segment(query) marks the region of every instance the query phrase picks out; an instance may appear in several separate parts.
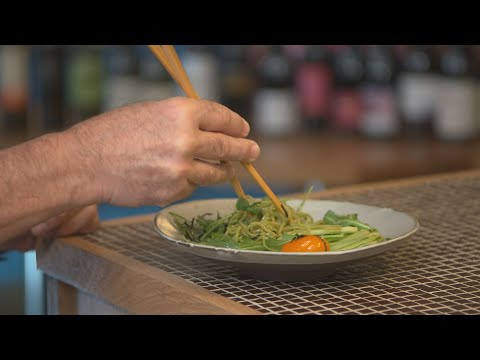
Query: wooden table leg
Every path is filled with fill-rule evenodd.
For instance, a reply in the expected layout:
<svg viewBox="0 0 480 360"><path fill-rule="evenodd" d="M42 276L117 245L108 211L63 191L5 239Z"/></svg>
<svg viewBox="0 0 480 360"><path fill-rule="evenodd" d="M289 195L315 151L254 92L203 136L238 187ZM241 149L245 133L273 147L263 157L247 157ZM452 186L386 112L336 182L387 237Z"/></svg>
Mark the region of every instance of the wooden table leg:
<svg viewBox="0 0 480 360"><path fill-rule="evenodd" d="M91 295L61 281L48 276L46 277L47 291L47 315L123 315L128 314L128 312L113 306Z"/></svg>

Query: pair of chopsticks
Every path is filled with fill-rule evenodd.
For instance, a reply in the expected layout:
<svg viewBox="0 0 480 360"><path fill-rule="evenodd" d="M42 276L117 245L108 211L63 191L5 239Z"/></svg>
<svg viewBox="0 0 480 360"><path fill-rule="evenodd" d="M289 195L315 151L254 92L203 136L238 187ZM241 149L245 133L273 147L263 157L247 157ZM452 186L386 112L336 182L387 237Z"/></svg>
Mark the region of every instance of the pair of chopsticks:
<svg viewBox="0 0 480 360"><path fill-rule="evenodd" d="M195 99L200 99L189 78L173 45L147 45L155 56L161 63L170 75L182 89L188 97ZM287 214L280 201L260 175L251 163L245 162L240 162L254 179L260 187L270 199L277 209L287 217ZM246 197L245 193L237 177L235 175L231 180L232 185L238 197Z"/></svg>

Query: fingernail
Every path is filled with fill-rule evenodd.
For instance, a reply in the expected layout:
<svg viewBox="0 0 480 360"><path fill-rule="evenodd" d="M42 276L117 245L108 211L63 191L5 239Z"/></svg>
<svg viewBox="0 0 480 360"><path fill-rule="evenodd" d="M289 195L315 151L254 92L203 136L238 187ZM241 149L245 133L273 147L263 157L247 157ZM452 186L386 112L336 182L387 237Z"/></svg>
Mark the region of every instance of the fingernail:
<svg viewBox="0 0 480 360"><path fill-rule="evenodd" d="M46 223L40 223L32 228L31 231L34 236L40 236L44 234L48 229L48 227Z"/></svg>
<svg viewBox="0 0 480 360"><path fill-rule="evenodd" d="M259 157L260 153L260 149L258 145L259 144L255 144L251 146L250 153L250 157L249 161L252 162L256 160Z"/></svg>
<svg viewBox="0 0 480 360"><path fill-rule="evenodd" d="M248 135L250 131L250 126L247 121L244 120L242 136L244 137L248 136Z"/></svg>

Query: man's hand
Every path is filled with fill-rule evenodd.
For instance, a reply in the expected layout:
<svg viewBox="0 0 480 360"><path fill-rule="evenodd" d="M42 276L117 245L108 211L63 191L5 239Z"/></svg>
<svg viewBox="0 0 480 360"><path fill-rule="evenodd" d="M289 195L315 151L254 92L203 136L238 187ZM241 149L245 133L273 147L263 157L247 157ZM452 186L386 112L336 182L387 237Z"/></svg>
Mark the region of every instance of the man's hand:
<svg viewBox="0 0 480 360"><path fill-rule="evenodd" d="M214 102L177 97L161 101L149 101L126 106L97 116L62 132L47 134L31 141L0 151L0 200L0 250L12 248L6 244L16 241L13 248L28 249L32 247L36 235L60 236L96 227L95 219L90 223L87 219L94 215L92 208L79 214L64 225L60 225L63 213L100 203L109 203L121 206L166 205L189 196L198 185L207 185L224 182L233 177L233 170L231 166L218 162L222 160L253 162L259 155L260 149L256 143L245 138L249 132L249 125L243 118L221 105Z"/></svg>
<svg viewBox="0 0 480 360"><path fill-rule="evenodd" d="M37 241L57 237L89 233L95 231L99 225L98 208L94 205L61 214L35 226L26 234L10 240L2 245L5 249L24 252L35 249Z"/></svg>
<svg viewBox="0 0 480 360"><path fill-rule="evenodd" d="M50 219L33 227L31 231L34 236L46 238L51 237L59 237L71 235L89 233L95 231L99 225L99 219L96 205L90 206L66 212Z"/></svg>
<svg viewBox="0 0 480 360"><path fill-rule="evenodd" d="M188 197L194 190L197 185L208 185L224 182L233 177L233 169L225 164L213 163L204 160L254 161L259 155L260 149L255 142L245 139L249 132L250 128L247 122L237 114L223 106L213 102L179 97L161 101L143 102L114 110L79 124L65 133L68 143L75 146L75 161L88 171L94 187L90 190L97 193L97 201L123 206L158 205L165 206L175 201Z"/></svg>

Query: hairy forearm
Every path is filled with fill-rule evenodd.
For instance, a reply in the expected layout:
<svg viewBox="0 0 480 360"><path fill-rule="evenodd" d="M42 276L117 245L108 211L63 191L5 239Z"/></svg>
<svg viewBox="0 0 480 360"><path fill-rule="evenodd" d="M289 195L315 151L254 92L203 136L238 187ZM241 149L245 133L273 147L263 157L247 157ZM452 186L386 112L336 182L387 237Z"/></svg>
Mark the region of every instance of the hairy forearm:
<svg viewBox="0 0 480 360"><path fill-rule="evenodd" d="M95 194L91 189L91 178L88 174L88 169L80 163L78 156L79 150L72 136L67 132L46 135L31 141L0 152L0 244L12 238L26 233L33 226L49 218L72 208L92 204L96 201Z"/></svg>

